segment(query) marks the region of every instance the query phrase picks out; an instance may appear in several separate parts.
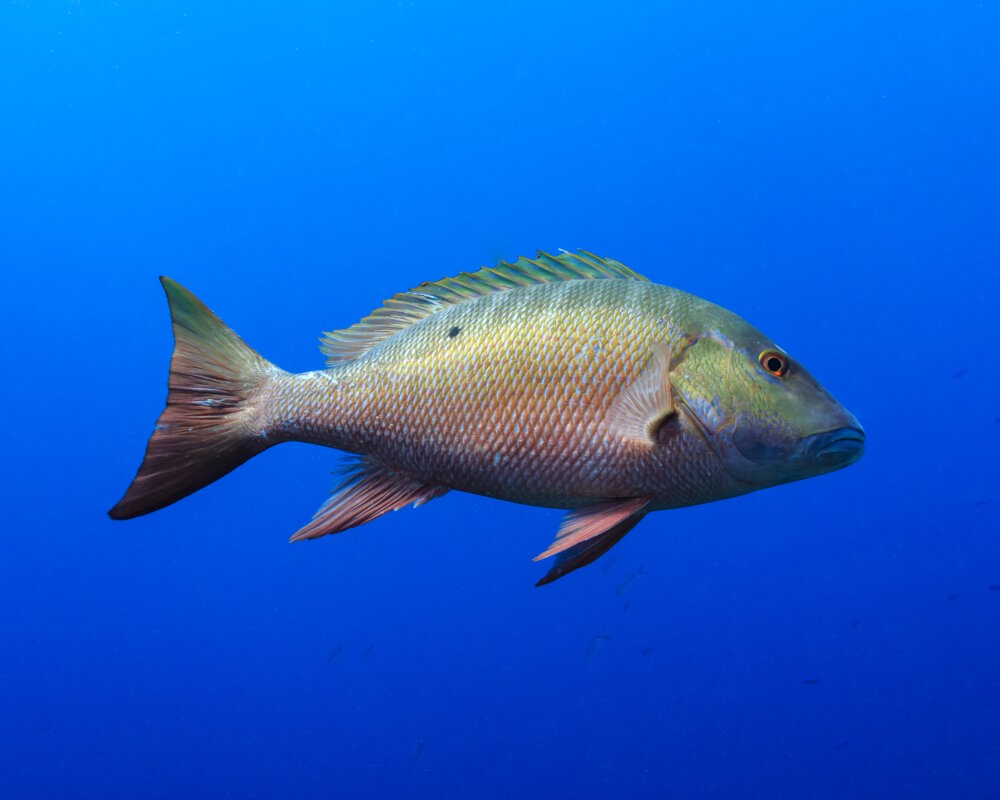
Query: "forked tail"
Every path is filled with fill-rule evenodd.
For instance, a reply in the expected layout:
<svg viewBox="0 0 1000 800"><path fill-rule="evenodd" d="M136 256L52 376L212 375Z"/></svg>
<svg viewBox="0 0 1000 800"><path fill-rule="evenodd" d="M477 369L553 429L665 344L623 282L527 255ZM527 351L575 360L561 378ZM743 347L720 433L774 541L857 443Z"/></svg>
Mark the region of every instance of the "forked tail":
<svg viewBox="0 0 1000 800"><path fill-rule="evenodd" d="M270 380L284 373L253 350L190 292L167 277L161 277L171 312L175 342L169 373L167 404L156 425L138 473L121 500L108 512L113 519L128 519L158 510L213 482L269 446L260 402L260 390Z"/></svg>

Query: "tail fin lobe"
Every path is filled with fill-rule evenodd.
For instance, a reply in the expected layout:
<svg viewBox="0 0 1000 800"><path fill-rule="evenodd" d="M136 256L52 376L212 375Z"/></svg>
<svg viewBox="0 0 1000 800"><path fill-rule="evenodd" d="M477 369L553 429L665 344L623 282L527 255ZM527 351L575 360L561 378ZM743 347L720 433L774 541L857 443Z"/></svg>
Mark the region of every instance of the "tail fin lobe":
<svg viewBox="0 0 1000 800"><path fill-rule="evenodd" d="M281 371L254 351L188 290L166 276L161 278L171 312L175 342L169 375L167 404L156 425L138 473L122 499L108 513L114 519L128 519L158 510L213 482L269 446L253 402L263 384Z"/></svg>

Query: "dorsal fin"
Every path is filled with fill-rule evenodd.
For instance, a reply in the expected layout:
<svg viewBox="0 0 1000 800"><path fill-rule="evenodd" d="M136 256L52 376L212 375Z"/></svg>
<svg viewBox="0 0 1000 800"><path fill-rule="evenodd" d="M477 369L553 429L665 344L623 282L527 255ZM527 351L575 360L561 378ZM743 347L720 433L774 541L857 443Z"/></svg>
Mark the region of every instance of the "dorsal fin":
<svg viewBox="0 0 1000 800"><path fill-rule="evenodd" d="M324 332L319 349L327 356L327 366L334 366L355 359L385 339L444 308L481 296L512 289L560 281L602 279L648 280L619 262L602 258L580 249L576 254L564 252L555 257L540 250L534 260L522 257L513 264L501 262L495 267L485 267L476 272L467 272L437 281L424 283L409 291L396 294L365 318L347 329Z"/></svg>

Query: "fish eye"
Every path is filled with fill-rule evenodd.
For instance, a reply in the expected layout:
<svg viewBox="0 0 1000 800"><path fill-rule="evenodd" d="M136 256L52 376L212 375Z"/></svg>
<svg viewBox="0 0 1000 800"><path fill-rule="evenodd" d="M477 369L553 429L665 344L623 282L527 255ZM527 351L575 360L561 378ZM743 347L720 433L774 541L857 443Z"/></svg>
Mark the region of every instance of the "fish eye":
<svg viewBox="0 0 1000 800"><path fill-rule="evenodd" d="M758 359L761 366L768 373L776 377L781 377L785 375L789 366L787 357L779 352L772 350L766 350L761 352Z"/></svg>

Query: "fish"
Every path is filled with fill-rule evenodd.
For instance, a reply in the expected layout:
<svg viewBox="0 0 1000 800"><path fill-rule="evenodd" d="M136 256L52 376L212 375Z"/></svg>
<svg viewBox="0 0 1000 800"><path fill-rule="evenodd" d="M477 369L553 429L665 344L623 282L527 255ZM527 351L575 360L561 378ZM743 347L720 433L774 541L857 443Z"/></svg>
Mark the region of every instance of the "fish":
<svg viewBox="0 0 1000 800"><path fill-rule="evenodd" d="M338 642L328 655L327 663L331 665L335 663L343 653L345 647L343 642Z"/></svg>
<svg viewBox="0 0 1000 800"><path fill-rule="evenodd" d="M969 367L965 366L960 368L956 371L951 376L953 380L957 380L965 376L969 371Z"/></svg>
<svg viewBox="0 0 1000 800"><path fill-rule="evenodd" d="M854 619L851 624L851 628L856 628L860 626L863 620L863 617L859 616Z"/></svg>
<svg viewBox="0 0 1000 800"><path fill-rule="evenodd" d="M836 742L834 745L834 749L839 750L845 748L850 742L850 737L844 737Z"/></svg>
<svg viewBox="0 0 1000 800"><path fill-rule="evenodd" d="M424 740L419 740L411 759L411 764L415 764L421 757L423 753L425 745Z"/></svg>
<svg viewBox="0 0 1000 800"><path fill-rule="evenodd" d="M640 654L642 657L646 657L652 653L654 648L651 646L646 646L641 649Z"/></svg>
<svg viewBox="0 0 1000 800"><path fill-rule="evenodd" d="M1000 583L995 583L993 584L989 584L988 586L988 590L992 592L1000 592Z"/></svg>
<svg viewBox="0 0 1000 800"><path fill-rule="evenodd" d="M804 685L819 685L823 680L819 677L814 677L812 676L803 678L801 682Z"/></svg>
<svg viewBox="0 0 1000 800"><path fill-rule="evenodd" d="M604 643L611 640L611 638L607 633L603 633L596 636L591 640L585 653L584 660L588 661L602 648Z"/></svg>
<svg viewBox="0 0 1000 800"><path fill-rule="evenodd" d="M631 604L631 598L627 598L622 608L623 613L628 611L629 608Z"/></svg>
<svg viewBox="0 0 1000 800"><path fill-rule="evenodd" d="M946 602L954 602L961 598L962 594L961 592L954 592L950 593L944 598Z"/></svg>
<svg viewBox="0 0 1000 800"><path fill-rule="evenodd" d="M973 507L979 508L986 507L990 502L989 498L985 498L973 502Z"/></svg>
<svg viewBox="0 0 1000 800"><path fill-rule="evenodd" d="M260 355L185 287L162 276L174 333L166 406L155 425L136 476L109 516L120 521L160 510L205 487L272 446L293 440L346 452L333 493L291 541L313 540L358 526L410 505L418 507L456 490L566 512L552 543L534 559L556 558L537 585L548 584L600 558L652 512L716 501L838 470L856 462L865 450L863 427L795 358L735 313L683 291L653 282L619 262L582 251L518 259L428 283L394 295L353 326L326 332L321 341L326 367L298 374L285 371Z"/></svg>
<svg viewBox="0 0 1000 800"><path fill-rule="evenodd" d="M368 645L363 652L362 656L362 660L367 660L371 656L374 651L376 644L377 643L373 642Z"/></svg>
<svg viewBox="0 0 1000 800"><path fill-rule="evenodd" d="M616 588L616 596L622 595L637 578L649 574L644 571L642 563L640 564L636 570L628 575L620 582Z"/></svg>

